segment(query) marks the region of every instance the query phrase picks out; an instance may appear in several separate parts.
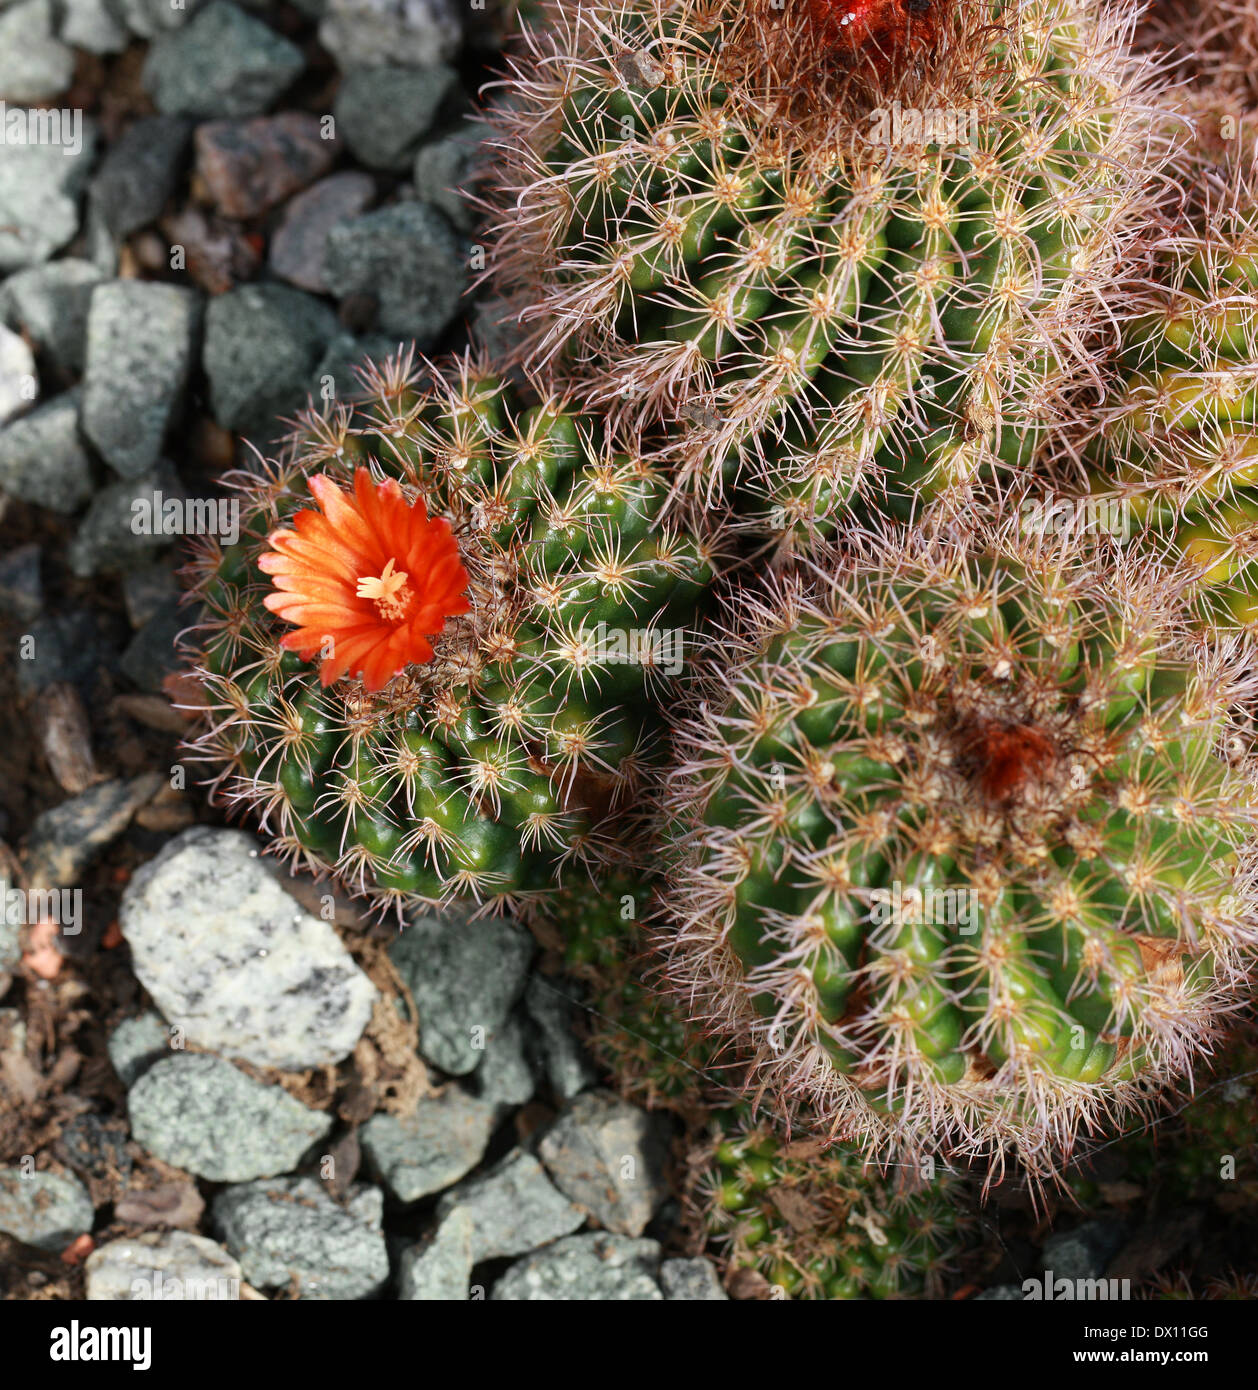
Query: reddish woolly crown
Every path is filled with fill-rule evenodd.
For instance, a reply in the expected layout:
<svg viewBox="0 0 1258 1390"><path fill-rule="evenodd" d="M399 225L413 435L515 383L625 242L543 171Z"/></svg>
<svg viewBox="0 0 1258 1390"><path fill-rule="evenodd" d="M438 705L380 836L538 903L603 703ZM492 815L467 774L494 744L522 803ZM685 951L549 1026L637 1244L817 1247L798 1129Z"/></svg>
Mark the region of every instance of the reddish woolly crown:
<svg viewBox="0 0 1258 1390"><path fill-rule="evenodd" d="M818 41L836 55L870 62L883 74L895 61L916 51L933 47L939 37L944 16L949 7L949 0L809 0L807 7L809 23Z"/></svg>
<svg viewBox="0 0 1258 1390"><path fill-rule="evenodd" d="M322 651L321 682L326 687L347 673L360 673L368 693L378 691L407 666L433 660L431 638L441 633L447 619L470 611L465 592L470 581L446 520L429 518L422 499L409 503L395 480L375 481L367 469L358 469L352 494L347 494L323 474L310 478L309 486L321 509L297 512L291 530L277 530L268 538L272 550L259 558L259 568L271 575L277 592L266 597L265 606L298 630L284 636L281 645L309 660Z"/></svg>

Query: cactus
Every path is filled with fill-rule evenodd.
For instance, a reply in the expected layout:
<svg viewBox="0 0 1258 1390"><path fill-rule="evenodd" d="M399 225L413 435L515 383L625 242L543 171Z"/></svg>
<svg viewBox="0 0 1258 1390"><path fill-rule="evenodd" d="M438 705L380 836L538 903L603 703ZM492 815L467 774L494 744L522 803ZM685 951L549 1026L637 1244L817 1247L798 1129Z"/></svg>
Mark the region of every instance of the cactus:
<svg viewBox="0 0 1258 1390"><path fill-rule="evenodd" d="M554 8L548 28L514 64L497 126L490 276L517 294L529 336L519 356L573 381L627 430L681 418L687 429L657 441L685 488L712 499L729 485L740 507L782 528L824 532L855 495L884 496L901 512L915 494L963 498L970 483L1033 456L1061 374L1079 357L1082 329L1109 296L1123 247L1145 215L1170 146L1143 119L1156 87L1150 65L1127 55L1128 5L1093 7L1062 0L877 1L842 5L634 0Z"/></svg>
<svg viewBox="0 0 1258 1390"><path fill-rule="evenodd" d="M256 814L280 853L324 871L386 908L441 902L460 894L490 905L524 904L552 891L568 865L600 860L615 847L610 830L657 751L658 697L676 686L672 656L658 639L693 620L712 574L706 541L659 522L664 483L648 465L604 449L596 426L555 398L521 412L493 377L467 363L422 392L410 357L369 372L363 404L303 418L276 463L232 479L242 498L242 535L232 546L209 537L189 576L201 611L194 662L204 686L207 725L196 747L216 767L215 787L229 805Z"/></svg>
<svg viewBox="0 0 1258 1390"><path fill-rule="evenodd" d="M826 1134L862 1141L872 1151L974 1155L1019 1157L1034 1180L1055 1176L1078 1136L1142 1110L1209 1045L1240 987L1257 938L1251 770L1228 760L1231 709L1253 696L1251 653L1239 640L1211 644L1186 638L1192 614L1169 567L1098 540L1087 549L1011 530L968 543L880 535L786 572L760 596L743 596L720 644L725 661L684 726L667 793L671 846L661 939L687 1010L756 1052L756 1083L773 1109L812 1115Z"/></svg>
<svg viewBox="0 0 1258 1390"><path fill-rule="evenodd" d="M534 923L534 931L556 933L567 973L582 984L586 993L585 1043L591 1055L621 1095L649 1109L669 1109L689 1119L704 1113L727 1081L715 1062L714 1049L690 1026L675 1000L659 991L655 980L660 964L642 927L658 887L648 878L617 869L595 885L575 885L547 902Z"/></svg>
<svg viewBox="0 0 1258 1390"><path fill-rule="evenodd" d="M941 1171L924 1180L908 1173L881 1174L848 1145L825 1147L815 1141L787 1143L767 1125L753 1123L742 1108L717 1114L706 1142L692 1155L689 1197L693 1225L722 1261L735 1295L830 1300L938 1296L969 1226L961 1181Z"/></svg>
<svg viewBox="0 0 1258 1390"><path fill-rule="evenodd" d="M1073 462L1082 461L1094 501L1103 497L1124 508L1124 524L1144 525L1177 545L1204 591L1215 623L1253 628L1258 617L1258 405L1258 179L1231 159L1216 165L1204 156L1199 178L1177 222L1153 239L1131 271L1130 320L1125 323L1100 400L1085 393L1075 406L1075 422L1062 441Z"/></svg>

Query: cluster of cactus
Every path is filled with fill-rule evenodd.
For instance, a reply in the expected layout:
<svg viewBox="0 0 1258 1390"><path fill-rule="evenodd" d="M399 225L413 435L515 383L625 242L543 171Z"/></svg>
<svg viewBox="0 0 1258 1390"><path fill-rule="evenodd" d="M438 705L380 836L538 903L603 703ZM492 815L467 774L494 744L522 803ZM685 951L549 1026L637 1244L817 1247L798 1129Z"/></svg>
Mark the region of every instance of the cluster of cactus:
<svg viewBox="0 0 1258 1390"><path fill-rule="evenodd" d="M899 63L884 62L873 94L860 63L825 66L835 38L807 24L827 6L751 4L739 21L722 4L640 0L618 6L563 6L517 70L497 128L493 177L501 210L491 243L494 276L521 297L527 363L547 362L633 432L672 415L690 427L657 443L680 476L711 498L742 482L738 503L784 529L829 530L858 492L900 508L915 494L955 496L1000 467L1029 463L1052 416L1053 385L1077 363L1084 325L1110 296L1123 250L1146 215L1168 147L1147 132L1153 69L1128 54L1122 18L1108 22L1065 0L917 5L924 41ZM869 10L897 10L894 4L853 7L841 36L851 51Z"/></svg>
<svg viewBox="0 0 1258 1390"><path fill-rule="evenodd" d="M489 909L521 908L587 989L589 1046L625 1093L695 1124L745 1084L756 1107L719 1110L693 1165L698 1224L750 1291L839 1298L934 1293L957 1244L957 1187L921 1173L976 1159L1050 1178L1078 1144L1155 1109L1224 1033L1258 947L1254 756L1247 730L1258 671L1248 639L1200 625L1258 617L1250 563L1258 551L1258 202L1251 177L1182 136L1158 61L1139 54L1133 3L1074 0L563 0L530 21L490 124L489 270L521 333L507 360L417 368L408 357L370 371L358 402L304 415L277 461L232 478L244 505L239 543L206 542L191 571L206 726L198 744L227 803L255 815L280 852L399 910L469 898ZM1117 498L1141 530L1129 543L1026 524L1067 476L1078 501ZM789 537L792 552L765 560L765 530Z"/></svg>
<svg viewBox="0 0 1258 1390"><path fill-rule="evenodd" d="M526 902L553 892L565 865L599 861L616 848L609 829L658 751L659 701L676 679L664 637L689 630L713 576L706 542L658 519L666 482L644 461L606 449L597 424L555 398L519 411L497 379L469 364L421 389L409 361L373 373L362 403L302 421L276 464L233 479L242 498L241 536L232 546L209 537L192 570L201 616L195 633L208 720L197 747L216 766L218 790L230 804L255 813L280 850L385 904L405 908L467 895L480 902ZM312 475L367 492L366 509L390 478L403 497L444 519L466 574L466 598L420 659L375 691L351 669L329 684L310 660L284 645L276 595L263 574L279 527L313 525L307 481ZM327 540L330 565L357 562L337 551L355 517L341 501ZM379 551L371 568L354 572L358 585L387 583Z"/></svg>

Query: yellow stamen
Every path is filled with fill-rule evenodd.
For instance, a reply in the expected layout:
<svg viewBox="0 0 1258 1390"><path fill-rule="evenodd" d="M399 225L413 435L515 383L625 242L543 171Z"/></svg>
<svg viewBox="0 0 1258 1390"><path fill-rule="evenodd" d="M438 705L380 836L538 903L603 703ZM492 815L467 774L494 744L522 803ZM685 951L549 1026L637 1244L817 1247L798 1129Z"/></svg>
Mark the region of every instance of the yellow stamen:
<svg viewBox="0 0 1258 1390"><path fill-rule="evenodd" d="M358 597L373 599L381 616L387 619L400 619L404 614L409 594L407 587L408 573L394 571L395 562L391 557L380 577L362 577L357 582L356 593Z"/></svg>

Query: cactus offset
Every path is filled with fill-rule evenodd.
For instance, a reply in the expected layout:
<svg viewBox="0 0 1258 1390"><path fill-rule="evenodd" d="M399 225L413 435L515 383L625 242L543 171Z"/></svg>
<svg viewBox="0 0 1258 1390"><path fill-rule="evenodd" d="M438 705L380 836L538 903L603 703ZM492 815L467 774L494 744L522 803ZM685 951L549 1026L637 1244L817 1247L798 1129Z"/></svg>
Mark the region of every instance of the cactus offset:
<svg viewBox="0 0 1258 1390"><path fill-rule="evenodd" d="M822 1146L818 1141L787 1143L767 1125L752 1123L742 1108L717 1114L707 1141L691 1158L690 1198L694 1226L726 1267L726 1281L737 1295L833 1300L936 1296L963 1245L969 1221L961 1203L962 1183L942 1171L927 1178L902 1172L883 1176L848 1145Z"/></svg>
<svg viewBox="0 0 1258 1390"><path fill-rule="evenodd" d="M969 546L881 536L786 575L761 598L739 603L726 663L685 728L668 798L675 846L662 934L674 986L719 1029L756 1048L759 1084L774 1107L814 1114L826 1131L883 1149L1020 1157L1033 1175L1052 1175L1078 1136L1144 1107L1209 1044L1242 985L1257 929L1251 773L1218 755L1230 731L1229 710L1253 693L1249 648L1189 643L1170 570L1101 545L1083 553L1014 533Z"/></svg>
<svg viewBox="0 0 1258 1390"><path fill-rule="evenodd" d="M208 725L197 746L216 767L215 786L230 805L258 815L280 853L324 870L384 905L435 903L461 894L496 906L552 892L565 866L606 853L604 829L627 804L654 750L658 695L676 686L661 669L659 636L692 620L712 574L704 542L658 521L664 483L642 461L604 451L597 429L556 399L517 413L505 388L469 365L422 393L408 359L371 373L362 405L302 420L278 463L234 479L243 499L241 540L224 549L212 538L191 572L201 611L196 662L205 687ZM406 551L418 533L419 502L449 530L439 565L462 564L464 586L442 627L409 608L424 577ZM364 646L387 620L403 624L403 655ZM391 551L368 532L391 506L403 540ZM323 623L343 624L320 668L311 659ZM330 529L310 509L309 477L331 518ZM331 597L335 580L358 589ZM288 631L280 618L314 625ZM354 483L356 502L339 489Z"/></svg>
<svg viewBox="0 0 1258 1390"><path fill-rule="evenodd" d="M778 527L823 532L856 493L963 497L973 481L1032 457L1061 372L1080 355L1080 333L1109 295L1122 248L1147 209L1168 146L1141 115L1154 90L1151 69L1125 52L1130 9L1111 5L1103 17L1069 0L789 5L642 1L561 7L504 84L509 99L497 120L497 220L490 273L519 294L521 319L534 330L521 356L570 376L622 426L649 428L662 417L687 420L685 438L660 441L683 481L710 498L737 479L753 514L770 507ZM943 130L938 118L960 114L967 128Z"/></svg>

